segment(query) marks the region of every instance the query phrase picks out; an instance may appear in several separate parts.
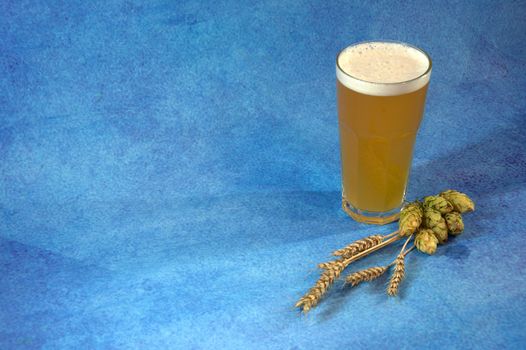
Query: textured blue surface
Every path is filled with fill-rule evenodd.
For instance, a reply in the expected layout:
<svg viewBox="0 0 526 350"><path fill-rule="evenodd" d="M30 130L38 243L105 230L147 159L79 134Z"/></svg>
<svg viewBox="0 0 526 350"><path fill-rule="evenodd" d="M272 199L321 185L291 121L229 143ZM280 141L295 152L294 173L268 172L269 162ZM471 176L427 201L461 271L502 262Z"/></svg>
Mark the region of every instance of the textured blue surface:
<svg viewBox="0 0 526 350"><path fill-rule="evenodd" d="M328 349L382 346L386 348L520 348L526 345L526 258L524 220L526 201L526 7L525 1L352 1L229 1L1 1L0 27L0 349L124 349ZM389 299L384 294L385 280L348 291L337 289L308 317L300 317L291 305L317 279L311 268L332 250L367 234L390 231L394 226L379 228L355 223L340 211L339 149L335 99L334 61L338 50L355 41L379 38L403 40L425 48L433 57L434 68L425 118L417 140L409 199L451 187L470 193L477 202L477 211L466 217L466 233L439 249L437 256L409 255L401 298ZM357 268L388 261L397 249L393 247L357 264Z"/></svg>

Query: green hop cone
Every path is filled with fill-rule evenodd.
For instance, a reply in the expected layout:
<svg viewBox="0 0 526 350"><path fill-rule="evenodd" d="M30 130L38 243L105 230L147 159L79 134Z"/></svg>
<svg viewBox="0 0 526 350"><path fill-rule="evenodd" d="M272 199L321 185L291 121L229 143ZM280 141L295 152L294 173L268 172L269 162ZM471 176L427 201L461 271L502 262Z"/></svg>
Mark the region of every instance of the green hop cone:
<svg viewBox="0 0 526 350"><path fill-rule="evenodd" d="M399 226L399 234L403 236L408 236L414 233L422 223L423 211L421 204L417 201L408 204L403 208L400 215Z"/></svg>
<svg viewBox="0 0 526 350"><path fill-rule="evenodd" d="M452 212L444 215L444 217L450 234L457 235L461 234L464 229L464 225L462 217L460 213L456 212Z"/></svg>
<svg viewBox="0 0 526 350"><path fill-rule="evenodd" d="M440 196L445 199L452 204L454 210L460 213L470 212L475 210L475 205L473 201L465 194L454 190L448 190L441 193Z"/></svg>
<svg viewBox="0 0 526 350"><path fill-rule="evenodd" d="M431 208L426 208L424 212L424 221L427 228L432 230L438 240L441 245L446 242L448 238L448 229L445 220L442 216L439 211Z"/></svg>
<svg viewBox="0 0 526 350"><path fill-rule="evenodd" d="M423 204L424 208L430 208L434 209L438 211L442 214L445 214L450 212L453 211L453 205L446 200L445 198L438 196L428 196L424 198Z"/></svg>
<svg viewBox="0 0 526 350"><path fill-rule="evenodd" d="M415 245L418 250L422 252L430 255L434 254L437 248L438 243L439 243L433 231L429 229L420 229L417 234L415 238Z"/></svg>

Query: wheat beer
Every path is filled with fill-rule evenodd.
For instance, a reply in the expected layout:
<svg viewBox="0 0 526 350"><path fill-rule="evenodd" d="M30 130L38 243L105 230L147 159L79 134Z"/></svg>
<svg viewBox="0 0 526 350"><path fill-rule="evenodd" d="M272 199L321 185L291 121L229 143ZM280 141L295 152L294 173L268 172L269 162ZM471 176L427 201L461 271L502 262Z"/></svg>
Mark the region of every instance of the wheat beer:
<svg viewBox="0 0 526 350"><path fill-rule="evenodd" d="M403 203L412 160L413 148L416 136L423 114L427 89L431 72L431 60L423 51L407 44L395 42L366 42L347 47L338 56L336 65L339 125L341 152L343 209L357 221L381 224L387 223L395 220Z"/></svg>

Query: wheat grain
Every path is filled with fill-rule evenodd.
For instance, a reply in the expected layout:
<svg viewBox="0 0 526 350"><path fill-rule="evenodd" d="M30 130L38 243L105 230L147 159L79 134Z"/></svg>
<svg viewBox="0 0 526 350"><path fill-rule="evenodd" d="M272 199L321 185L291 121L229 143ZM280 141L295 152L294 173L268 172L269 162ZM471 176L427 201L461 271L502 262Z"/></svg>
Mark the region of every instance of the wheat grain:
<svg viewBox="0 0 526 350"><path fill-rule="evenodd" d="M317 267L324 270L331 269L337 264L343 261L345 259L339 259L335 260L326 262L320 263L316 266L319 266Z"/></svg>

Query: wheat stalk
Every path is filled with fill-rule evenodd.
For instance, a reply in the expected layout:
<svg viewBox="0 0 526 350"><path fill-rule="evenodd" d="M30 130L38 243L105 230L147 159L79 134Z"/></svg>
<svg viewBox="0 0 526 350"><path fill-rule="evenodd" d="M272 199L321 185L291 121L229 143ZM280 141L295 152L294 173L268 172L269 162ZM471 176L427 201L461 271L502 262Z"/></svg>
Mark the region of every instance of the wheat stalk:
<svg viewBox="0 0 526 350"><path fill-rule="evenodd" d="M333 252L332 255L339 256L344 258L348 258L379 244L388 236L378 235L372 235L360 240L358 240L344 247Z"/></svg>
<svg viewBox="0 0 526 350"><path fill-rule="evenodd" d="M352 288L364 281L371 281L379 277L384 274L387 270L389 266L385 266L381 267L377 266L378 267L373 267L363 270L355 272L351 274L346 277L346 284L351 284Z"/></svg>

